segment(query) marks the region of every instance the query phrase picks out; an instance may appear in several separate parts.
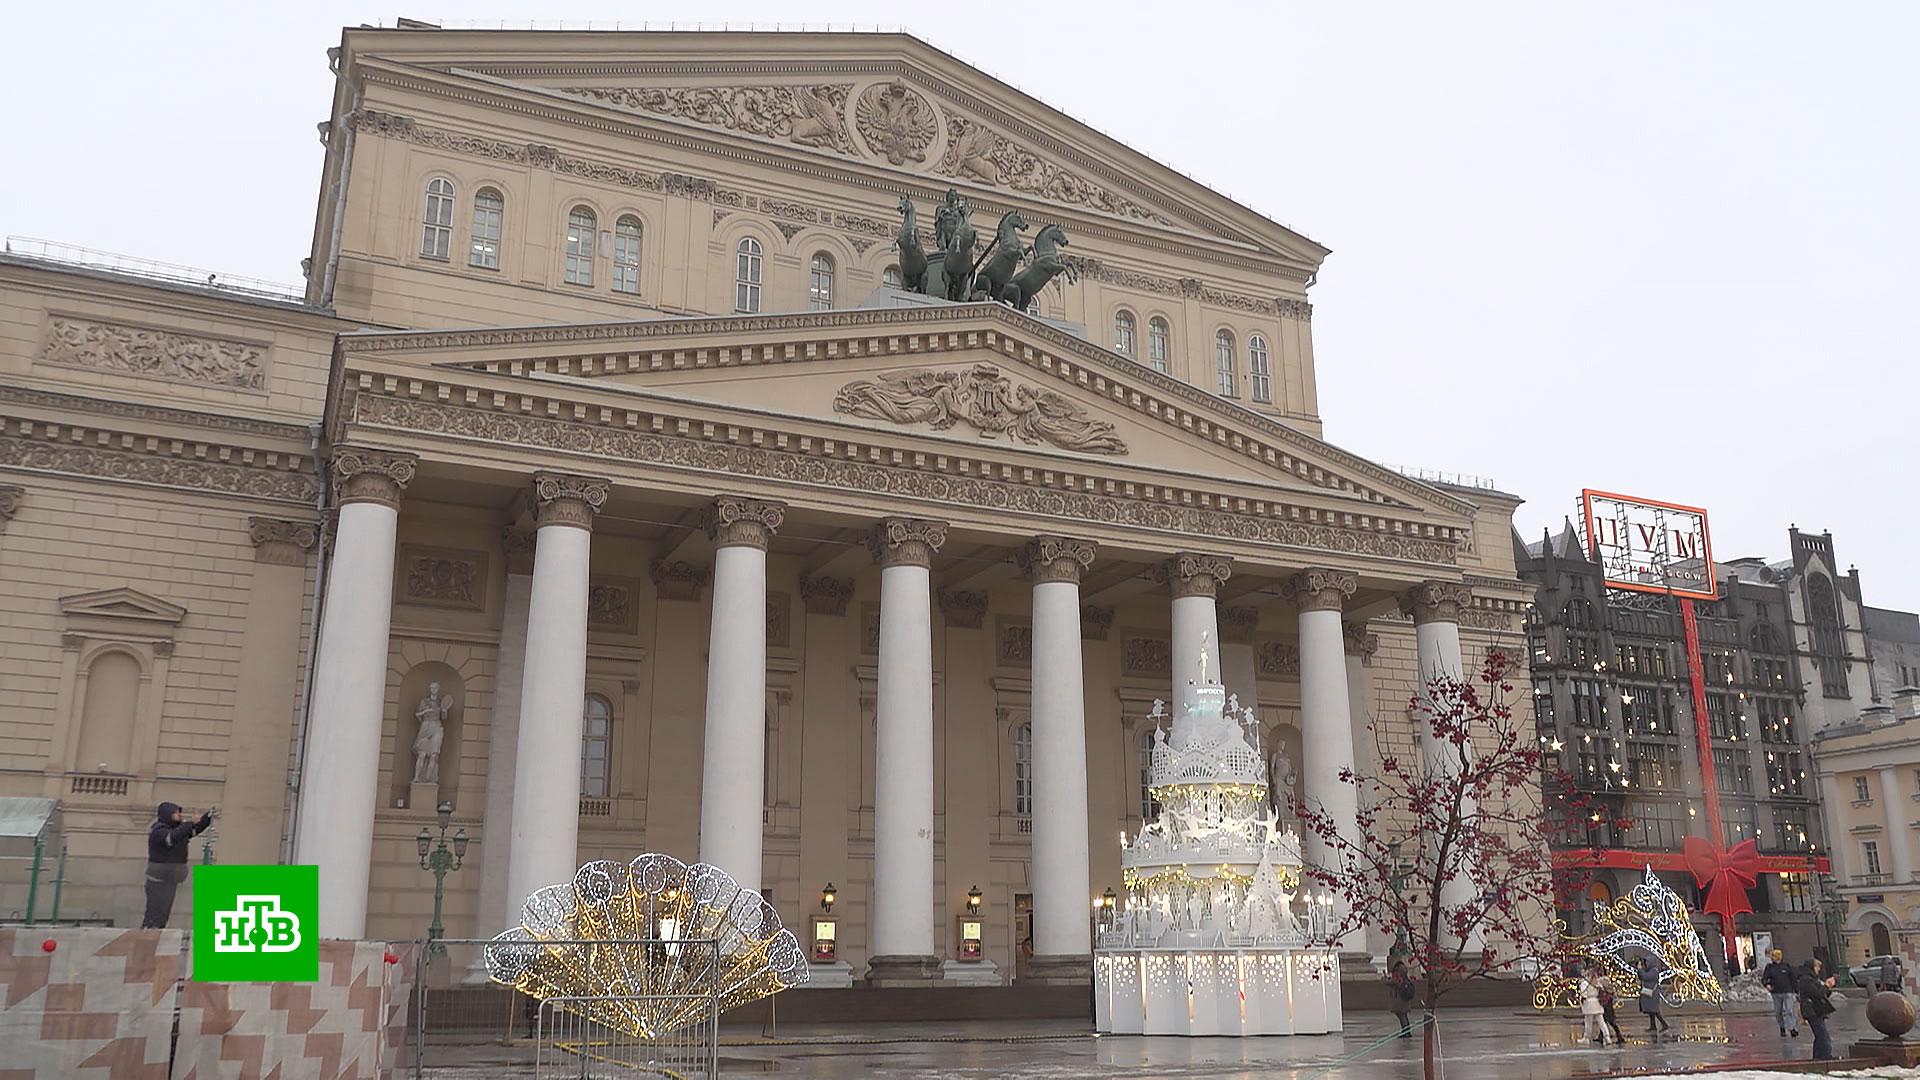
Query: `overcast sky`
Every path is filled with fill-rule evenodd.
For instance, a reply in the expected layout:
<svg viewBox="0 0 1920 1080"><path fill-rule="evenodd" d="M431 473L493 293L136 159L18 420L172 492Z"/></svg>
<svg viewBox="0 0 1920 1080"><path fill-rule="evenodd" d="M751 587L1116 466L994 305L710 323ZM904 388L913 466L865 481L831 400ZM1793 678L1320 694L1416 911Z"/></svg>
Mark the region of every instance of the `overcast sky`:
<svg viewBox="0 0 1920 1080"><path fill-rule="evenodd" d="M1913 449L1920 277L1920 3L1362 3L912 5L893 1L806 4L808 24L905 29L1333 248L1311 297L1327 438L1385 463L1479 474L1527 500L1517 522L1529 539L1570 512L1583 485L1702 505L1712 512L1716 556L1786 557L1786 527L1833 531L1840 563L1860 566L1869 604L1920 609L1920 468ZM383 8L308 0L305 4L32 4L8 12L9 47L0 71L0 230L293 283L308 248L331 85L324 54L346 24L546 18L794 22L794 4L667 2L601 10L531 2Z"/></svg>

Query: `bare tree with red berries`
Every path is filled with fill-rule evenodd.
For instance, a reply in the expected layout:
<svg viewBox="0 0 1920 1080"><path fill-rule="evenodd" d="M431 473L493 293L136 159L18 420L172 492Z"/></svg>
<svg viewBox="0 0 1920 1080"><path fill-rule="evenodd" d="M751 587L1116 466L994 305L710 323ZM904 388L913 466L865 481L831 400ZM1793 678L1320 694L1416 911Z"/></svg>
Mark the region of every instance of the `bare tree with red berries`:
<svg viewBox="0 0 1920 1080"><path fill-rule="evenodd" d="M1306 872L1335 895L1342 913L1331 933L1335 939L1372 927L1394 935L1393 960L1406 960L1425 1001L1424 1075L1434 1078L1436 1045L1433 1011L1447 994L1474 979L1533 976L1527 966L1558 964L1564 947L1556 925L1557 909L1586 886L1581 871L1555 871L1550 848L1556 833L1584 836L1601 808L1580 797L1558 759L1559 744L1516 723L1508 678L1513 661L1496 648L1474 679L1433 676L1409 704L1415 745L1391 744L1378 723L1372 724L1378 761L1365 775L1345 769L1339 780L1356 788L1360 807L1355 828L1312 805L1295 805L1304 833L1319 838L1325 858Z"/></svg>

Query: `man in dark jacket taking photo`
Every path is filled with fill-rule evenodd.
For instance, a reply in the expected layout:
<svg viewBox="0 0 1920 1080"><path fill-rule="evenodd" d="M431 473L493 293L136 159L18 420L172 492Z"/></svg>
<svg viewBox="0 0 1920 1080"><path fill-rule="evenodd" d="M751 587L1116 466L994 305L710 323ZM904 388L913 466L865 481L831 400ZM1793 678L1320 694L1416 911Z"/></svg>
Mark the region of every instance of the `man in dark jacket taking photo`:
<svg viewBox="0 0 1920 1080"><path fill-rule="evenodd" d="M141 928L165 928L169 920L179 884L187 878L190 840L212 825L218 808L209 808L196 819L190 821L177 803L161 802L158 807L156 820L150 826L148 842L148 862L145 881L146 907Z"/></svg>

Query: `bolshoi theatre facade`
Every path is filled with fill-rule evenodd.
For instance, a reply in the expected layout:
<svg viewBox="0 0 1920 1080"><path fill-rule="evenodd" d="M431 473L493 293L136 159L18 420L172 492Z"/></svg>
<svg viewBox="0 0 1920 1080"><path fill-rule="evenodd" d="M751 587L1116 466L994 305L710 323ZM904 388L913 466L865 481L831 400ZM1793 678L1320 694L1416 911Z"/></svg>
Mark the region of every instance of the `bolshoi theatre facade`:
<svg viewBox="0 0 1920 1080"><path fill-rule="evenodd" d="M474 846L447 885L448 934L487 937L515 922L520 899L587 860L658 851L714 863L765 894L799 931L833 885L838 965L881 982L1087 978L1091 903L1120 883L1120 839L1143 823L1154 699L1173 700L1207 648L1229 690L1257 715L1274 785L1308 799L1353 799L1336 777L1376 753L1370 722L1401 743L1418 671L1475 666L1488 648L1511 644L1530 590L1514 576L1509 495L1417 481L1322 441L1308 287L1329 250L906 35L454 31L408 25L344 33L302 295L116 269L21 244L0 260L0 794L58 798L68 859L64 914L137 921L145 823L159 799L222 807L214 858L319 864L325 936L417 938L433 908L414 838L444 802ZM958 292L926 288L925 256L961 271ZM982 926L978 963L959 946L971 894ZM973 270L945 256L971 228Z"/></svg>

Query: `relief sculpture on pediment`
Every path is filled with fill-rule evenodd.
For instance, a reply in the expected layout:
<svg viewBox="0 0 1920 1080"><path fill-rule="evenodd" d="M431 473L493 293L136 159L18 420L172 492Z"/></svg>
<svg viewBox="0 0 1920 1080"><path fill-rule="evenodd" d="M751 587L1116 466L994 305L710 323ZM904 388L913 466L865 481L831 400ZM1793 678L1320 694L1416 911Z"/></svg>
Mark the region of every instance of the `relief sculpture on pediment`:
<svg viewBox="0 0 1920 1080"><path fill-rule="evenodd" d="M984 439L1006 434L1031 445L1050 444L1062 449L1121 456L1129 451L1111 423L1092 419L1080 405L1054 391L1015 384L991 364L975 364L968 368L946 371L911 369L884 373L876 379L858 379L840 388L832 404L836 412L901 424L927 424L940 431L962 423L977 430Z"/></svg>
<svg viewBox="0 0 1920 1080"><path fill-rule="evenodd" d="M566 88L560 92L627 109L641 111L851 155L855 152L845 119L851 84L820 84L803 86L656 87L648 88L600 87Z"/></svg>
<svg viewBox="0 0 1920 1080"><path fill-rule="evenodd" d="M944 114L948 136L946 148L934 170L948 176L1001 187L1066 204L1083 206L1114 215L1172 226L1170 219L1081 175L1044 159L1025 147L970 118L949 111Z"/></svg>
<svg viewBox="0 0 1920 1080"><path fill-rule="evenodd" d="M911 162L920 163L926 161L926 152L937 132L934 111L924 97L907 87L903 81L896 79L891 82L876 84L863 91L856 103L855 123L870 149L896 167Z"/></svg>

